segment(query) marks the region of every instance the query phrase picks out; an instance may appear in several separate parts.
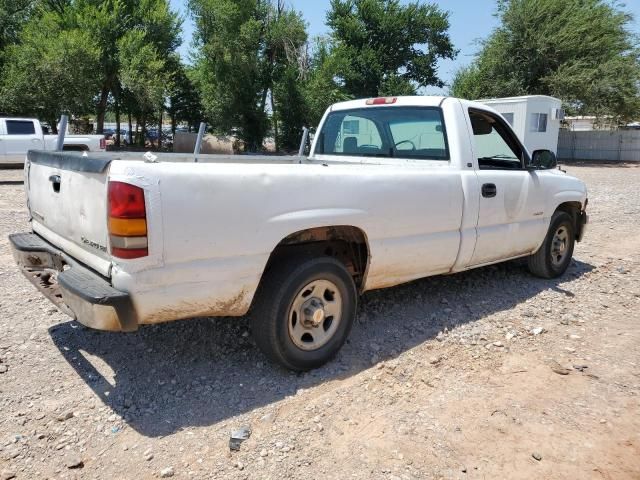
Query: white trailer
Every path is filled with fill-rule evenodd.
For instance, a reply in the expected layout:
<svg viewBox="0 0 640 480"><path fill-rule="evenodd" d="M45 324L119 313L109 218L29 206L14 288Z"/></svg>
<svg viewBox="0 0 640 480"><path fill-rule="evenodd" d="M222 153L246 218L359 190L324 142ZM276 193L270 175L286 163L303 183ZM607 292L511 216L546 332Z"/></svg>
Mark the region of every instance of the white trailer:
<svg viewBox="0 0 640 480"><path fill-rule="evenodd" d="M564 116L561 100L553 97L540 95L526 96L480 100L480 102L493 108L503 115L510 124L530 152L541 149L546 149L557 153L558 140L560 123Z"/></svg>

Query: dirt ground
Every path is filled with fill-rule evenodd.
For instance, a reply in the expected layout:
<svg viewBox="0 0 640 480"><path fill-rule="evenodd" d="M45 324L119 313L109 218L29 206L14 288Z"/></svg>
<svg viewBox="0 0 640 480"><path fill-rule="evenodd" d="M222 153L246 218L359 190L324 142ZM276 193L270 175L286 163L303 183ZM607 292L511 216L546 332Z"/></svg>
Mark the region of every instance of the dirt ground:
<svg viewBox="0 0 640 480"><path fill-rule="evenodd" d="M267 362L252 343L246 319L199 319L143 328L133 335L90 331L61 314L17 271L8 248L6 234L28 230L20 172L0 172L0 475L0 480L42 478L143 479L159 477L257 479L640 479L640 167L570 167L569 172L588 182L591 223L584 242L577 246L574 262L563 279L548 281L532 278L522 265L512 263L449 276L432 278L365 295L349 342L334 362L310 374L294 375ZM251 436L235 452L229 451L229 433L244 426L251 427Z"/></svg>

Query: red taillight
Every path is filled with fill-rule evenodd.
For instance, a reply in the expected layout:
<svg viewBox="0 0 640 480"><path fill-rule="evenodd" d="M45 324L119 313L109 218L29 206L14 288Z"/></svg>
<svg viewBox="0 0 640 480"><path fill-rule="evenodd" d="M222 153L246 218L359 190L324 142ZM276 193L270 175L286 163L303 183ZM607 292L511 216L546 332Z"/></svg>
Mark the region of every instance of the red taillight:
<svg viewBox="0 0 640 480"><path fill-rule="evenodd" d="M116 257L126 259L140 258L148 255L147 227L146 218L145 196L142 188L127 183L113 181L108 184L108 225L110 236L111 254Z"/></svg>
<svg viewBox="0 0 640 480"><path fill-rule="evenodd" d="M366 102L367 105L386 105L395 104L397 101L397 97L381 97L377 98L369 99Z"/></svg>
<svg viewBox="0 0 640 480"><path fill-rule="evenodd" d="M106 149L106 142L105 138L101 138L100 141L100 149Z"/></svg>
<svg viewBox="0 0 640 480"><path fill-rule="evenodd" d="M144 190L142 188L126 183L113 181L109 183L108 193L109 203L109 216L116 218L136 218L138 219L146 217Z"/></svg>

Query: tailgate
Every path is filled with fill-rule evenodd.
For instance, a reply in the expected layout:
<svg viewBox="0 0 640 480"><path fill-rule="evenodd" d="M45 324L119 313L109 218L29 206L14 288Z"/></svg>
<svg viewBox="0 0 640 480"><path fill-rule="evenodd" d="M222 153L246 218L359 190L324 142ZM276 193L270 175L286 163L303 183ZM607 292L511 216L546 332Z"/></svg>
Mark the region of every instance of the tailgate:
<svg viewBox="0 0 640 480"><path fill-rule="evenodd" d="M107 213L108 159L92 158L79 153L61 152L29 151L26 169L26 185L33 228L35 232L68 254L105 276L110 274L111 258L107 250L108 240Z"/></svg>

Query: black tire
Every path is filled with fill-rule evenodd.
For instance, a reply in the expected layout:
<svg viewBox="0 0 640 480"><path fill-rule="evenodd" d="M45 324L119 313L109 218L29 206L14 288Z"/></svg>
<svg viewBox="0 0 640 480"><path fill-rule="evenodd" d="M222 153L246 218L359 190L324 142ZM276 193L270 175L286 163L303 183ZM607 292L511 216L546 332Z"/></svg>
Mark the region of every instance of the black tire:
<svg viewBox="0 0 640 480"><path fill-rule="evenodd" d="M344 344L351 330L356 314L358 295L353 279L343 264L331 257L308 258L295 256L282 259L272 266L262 279L250 316L253 336L258 346L269 359L291 370L298 371L305 371L320 367L333 358ZM324 345L314 350L304 350L298 347L290 334L290 326L292 311L294 304L304 293L302 289L316 281L329 281L336 287L340 296L341 316L333 332ZM331 321L331 316L322 321Z"/></svg>
<svg viewBox="0 0 640 480"><path fill-rule="evenodd" d="M536 253L528 257L528 268L531 273L539 277L549 279L558 277L564 274L569 266L572 258L575 244L575 225L571 216L567 213L563 211L556 211L552 217L549 229L542 245ZM564 254L560 257L554 247L554 239L561 230L566 231L567 238L564 250Z"/></svg>

